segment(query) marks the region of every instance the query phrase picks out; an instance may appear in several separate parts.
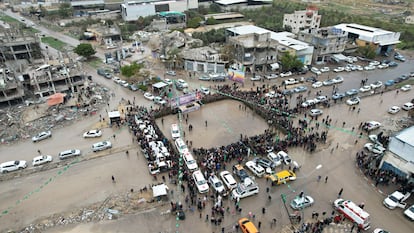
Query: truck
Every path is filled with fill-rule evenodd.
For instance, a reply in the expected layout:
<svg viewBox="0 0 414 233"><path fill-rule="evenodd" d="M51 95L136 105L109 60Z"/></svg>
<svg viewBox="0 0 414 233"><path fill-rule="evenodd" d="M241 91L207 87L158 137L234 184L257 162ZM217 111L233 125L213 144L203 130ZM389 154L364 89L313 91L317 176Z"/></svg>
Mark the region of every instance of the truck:
<svg viewBox="0 0 414 233"><path fill-rule="evenodd" d="M357 225L360 229L367 230L370 228L370 214L365 211L353 202L349 200L339 199L338 199L334 201L334 207L337 211L341 213L347 218Z"/></svg>
<svg viewBox="0 0 414 233"><path fill-rule="evenodd" d="M385 206L390 209L394 209L397 207L402 208L404 209L407 205L404 201L409 198L409 197L411 194L412 193L408 192L405 194L399 191L396 191L386 197L383 202L384 206Z"/></svg>

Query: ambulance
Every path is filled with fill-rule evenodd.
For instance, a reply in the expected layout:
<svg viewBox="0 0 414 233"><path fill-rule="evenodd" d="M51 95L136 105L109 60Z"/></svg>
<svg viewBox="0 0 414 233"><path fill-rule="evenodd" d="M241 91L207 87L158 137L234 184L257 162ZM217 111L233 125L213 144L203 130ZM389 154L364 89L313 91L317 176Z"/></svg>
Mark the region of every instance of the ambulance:
<svg viewBox="0 0 414 233"><path fill-rule="evenodd" d="M357 224L360 229L367 230L370 228L370 215L350 200L338 199L334 201L334 206L336 210L343 214L344 214L345 217L349 219L353 222Z"/></svg>

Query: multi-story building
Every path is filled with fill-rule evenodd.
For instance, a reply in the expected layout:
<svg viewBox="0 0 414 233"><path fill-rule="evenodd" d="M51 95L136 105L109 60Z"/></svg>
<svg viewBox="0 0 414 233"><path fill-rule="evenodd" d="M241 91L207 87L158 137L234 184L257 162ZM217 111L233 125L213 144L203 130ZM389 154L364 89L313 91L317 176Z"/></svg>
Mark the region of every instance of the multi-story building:
<svg viewBox="0 0 414 233"><path fill-rule="evenodd" d="M383 54L391 52L395 48L396 44L400 43L400 32L394 32L388 31L381 29L367 26L356 24L341 24L334 26L334 27L348 33L348 40L353 43L361 47L366 46L372 46L375 50L377 54Z"/></svg>
<svg viewBox="0 0 414 233"><path fill-rule="evenodd" d="M306 29L298 33L298 39L305 42L312 44L314 48L313 62L319 64L324 63L330 60L332 55L337 54L344 52L346 45L348 41L348 32L342 30L334 27L326 27L328 28L310 29Z"/></svg>
<svg viewBox="0 0 414 233"><path fill-rule="evenodd" d="M35 59L38 59L42 57L40 46L40 39L34 35L30 35L26 34L21 31L10 29L4 29L0 34L0 63L4 63L7 61L14 61L24 59L31 61Z"/></svg>
<svg viewBox="0 0 414 233"><path fill-rule="evenodd" d="M209 47L201 47L199 48L185 49L181 52L181 56L184 61L184 69L191 72L210 73L221 73L225 72L225 67L228 62L227 60L223 59L221 54L215 50Z"/></svg>
<svg viewBox="0 0 414 233"><path fill-rule="evenodd" d="M131 1L125 0L121 5L121 13L123 20L128 21L132 21L137 20L141 17L143 17L155 15L159 12L172 11L183 12L189 9L194 9L198 8L198 0L178 0L174 1L164 0L143 0Z"/></svg>
<svg viewBox="0 0 414 233"><path fill-rule="evenodd" d="M315 29L319 28L321 19L321 15L318 15L318 9L314 7L308 7L306 10L302 11L296 11L292 14L285 14L284 17L283 22L283 26L286 30L286 28L290 28L292 32L296 34L297 33L302 30L309 29Z"/></svg>
<svg viewBox="0 0 414 233"><path fill-rule="evenodd" d="M235 47L235 59L238 66L244 68L248 72L253 72L257 71L266 72L276 65L279 57L288 52L293 56L295 56L306 65L310 65L312 60L313 50L313 46L301 41L299 41L293 38L295 35L289 32L282 32L278 33L270 31L266 29L251 25L246 25L227 29L226 33L228 37L228 42Z"/></svg>

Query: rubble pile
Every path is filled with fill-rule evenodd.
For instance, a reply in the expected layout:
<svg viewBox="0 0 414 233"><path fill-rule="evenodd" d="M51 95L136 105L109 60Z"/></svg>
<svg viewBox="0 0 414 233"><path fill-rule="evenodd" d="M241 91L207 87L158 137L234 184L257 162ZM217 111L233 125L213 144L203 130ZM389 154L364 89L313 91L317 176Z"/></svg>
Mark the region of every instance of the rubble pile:
<svg viewBox="0 0 414 233"><path fill-rule="evenodd" d="M78 94L70 95L65 103L53 106L48 106L47 103L41 103L30 105L22 105L22 104L0 109L0 142L3 144L8 144L16 142L20 140L29 138L34 135L29 135L28 133L33 134L55 128L61 128L71 124L76 121L81 120L96 113L100 109L105 106L110 96L110 94L106 88L94 84L90 85L83 89Z"/></svg>
<svg viewBox="0 0 414 233"><path fill-rule="evenodd" d="M75 224L91 222L96 222L104 220L110 220L119 218L122 215L131 214L158 206L164 205L166 203L160 203L149 201L152 200L152 192L148 191L135 192L131 191L111 196L102 202L96 203L81 209L57 214L37 220L36 222L18 231L7 231L9 232L32 233L43 232L47 229L57 226L62 225Z"/></svg>

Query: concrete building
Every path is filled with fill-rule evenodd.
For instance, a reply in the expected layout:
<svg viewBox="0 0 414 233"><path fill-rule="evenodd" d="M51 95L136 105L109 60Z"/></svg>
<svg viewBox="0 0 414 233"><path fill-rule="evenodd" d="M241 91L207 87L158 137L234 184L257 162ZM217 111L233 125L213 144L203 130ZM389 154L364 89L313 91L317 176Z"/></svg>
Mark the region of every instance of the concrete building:
<svg viewBox="0 0 414 233"><path fill-rule="evenodd" d="M121 15L124 21L132 21L137 20L141 17L143 17L155 15L159 12L174 11L179 12L183 12L189 9L194 9L198 8L198 0L178 0L174 1L162 0L143 0L131 1L125 0L121 5Z"/></svg>
<svg viewBox="0 0 414 233"><path fill-rule="evenodd" d="M93 25L89 27L88 27L86 31L95 38L95 40L101 44L101 45L105 45L110 46L116 44L114 43L122 42L121 31L116 25L107 26L105 25Z"/></svg>
<svg viewBox="0 0 414 233"><path fill-rule="evenodd" d="M35 36L26 34L21 31L12 29L5 29L0 31L0 65L8 61L15 61L21 59L25 59L29 61L32 61L36 59L42 58L41 50L40 45L40 39Z"/></svg>
<svg viewBox="0 0 414 233"><path fill-rule="evenodd" d="M73 9L73 15L78 17L81 16L87 16L96 14L105 10L105 1L103 0L71 0L70 3Z"/></svg>
<svg viewBox="0 0 414 233"><path fill-rule="evenodd" d="M205 73L220 73L225 72L225 67L228 61L222 59L221 54L215 50L209 47L199 47L201 48L184 49L180 54L184 62L184 69L187 71Z"/></svg>
<svg viewBox="0 0 414 233"><path fill-rule="evenodd" d="M314 47L313 59L313 63L322 64L331 60L331 56L335 54L339 54L344 52L346 45L348 41L348 32L338 29L334 27L326 27L328 28L310 29L306 29L298 33L298 39L305 42L312 44Z"/></svg>
<svg viewBox="0 0 414 233"><path fill-rule="evenodd" d="M390 170L394 172L398 175L405 177L414 182L414 126L403 130L393 137L390 138L390 142L388 148L389 152L386 152L379 167L386 170Z"/></svg>
<svg viewBox="0 0 414 233"><path fill-rule="evenodd" d="M378 55L380 54L389 53L395 48L395 46L401 42L399 39L400 37L400 32L394 32L388 31L381 29L367 26L356 24L339 24L334 27L348 33L348 39L352 42L356 44L360 47L367 46L374 46L375 50Z"/></svg>
<svg viewBox="0 0 414 233"><path fill-rule="evenodd" d="M318 29L320 25L321 17L321 15L318 15L318 9L315 7L308 7L306 10L302 11L296 11L292 14L285 14L284 17L283 22L283 26L284 28L288 27L291 28L291 32L295 33L295 34L299 32L300 31L307 29Z"/></svg>
<svg viewBox="0 0 414 233"><path fill-rule="evenodd" d="M276 64L278 60L283 54L288 52L292 55L295 56L306 65L310 65L312 60L313 50L313 46L301 41L299 41L293 38L295 35L289 32L283 32L277 33L266 29L251 25L246 25L227 29L226 34L228 38L228 42L235 47L235 58L238 65L244 67L248 73L257 71L266 72L272 69L272 65Z"/></svg>

